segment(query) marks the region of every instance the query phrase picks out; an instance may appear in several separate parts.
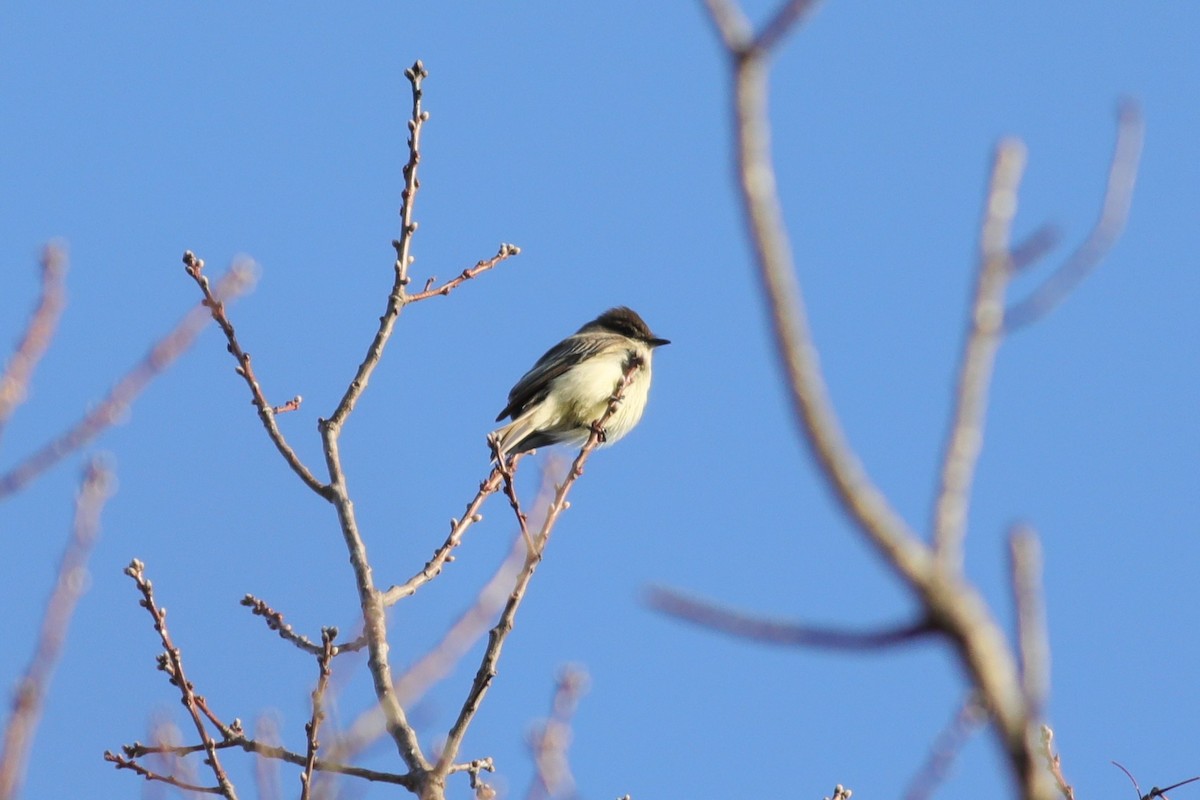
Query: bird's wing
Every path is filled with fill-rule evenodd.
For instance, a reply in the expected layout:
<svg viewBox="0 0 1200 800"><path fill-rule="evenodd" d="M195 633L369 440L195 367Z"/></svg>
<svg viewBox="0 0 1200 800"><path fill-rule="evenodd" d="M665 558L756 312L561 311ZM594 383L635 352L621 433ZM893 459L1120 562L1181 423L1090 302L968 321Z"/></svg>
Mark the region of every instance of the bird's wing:
<svg viewBox="0 0 1200 800"><path fill-rule="evenodd" d="M624 337L616 335L599 335L591 333L585 337L577 334L565 339L546 352L509 392L507 404L497 417L497 422L508 416L515 417L529 406L545 398L553 381L578 363L597 354Z"/></svg>

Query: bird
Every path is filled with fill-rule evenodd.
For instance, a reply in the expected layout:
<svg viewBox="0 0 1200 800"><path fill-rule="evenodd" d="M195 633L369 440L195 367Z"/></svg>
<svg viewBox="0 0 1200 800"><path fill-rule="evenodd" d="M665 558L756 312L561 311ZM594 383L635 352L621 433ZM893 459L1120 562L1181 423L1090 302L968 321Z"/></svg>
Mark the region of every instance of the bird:
<svg viewBox="0 0 1200 800"><path fill-rule="evenodd" d="M603 416L620 381L633 363L637 364L619 405L604 427L604 443L611 444L622 438L638 424L644 412L650 387L652 355L656 348L669 344L669 340L657 337L639 315L629 307L619 306L606 311L548 350L510 390L507 404L496 418L497 423L508 416L511 421L489 434L496 454L501 459L552 444L581 445L587 441L593 425Z"/></svg>

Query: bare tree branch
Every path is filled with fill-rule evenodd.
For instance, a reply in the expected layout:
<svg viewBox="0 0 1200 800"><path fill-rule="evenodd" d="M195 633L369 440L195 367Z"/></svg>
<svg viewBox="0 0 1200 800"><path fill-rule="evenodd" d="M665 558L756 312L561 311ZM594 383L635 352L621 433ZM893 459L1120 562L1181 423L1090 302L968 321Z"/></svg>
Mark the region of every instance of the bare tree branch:
<svg viewBox="0 0 1200 800"><path fill-rule="evenodd" d="M77 497L71 535L61 559L53 590L46 604L34 654L14 693L13 710L5 727L0 753L0 798L7 800L18 796L48 687L61 653L75 608L87 585L88 579L87 564L98 536L100 513L110 493L113 480L110 471L97 459L92 459L85 470Z"/></svg>
<svg viewBox="0 0 1200 800"><path fill-rule="evenodd" d="M495 256L477 262L474 267L463 270L463 272L439 286L434 286L436 281L433 277L429 278L424 289L417 293L405 295L405 304L409 304L438 296L446 296L463 283L493 268L503 261L520 254L521 250L518 246L502 242Z"/></svg>
<svg viewBox="0 0 1200 800"><path fill-rule="evenodd" d="M402 705L408 706L425 695L436 682L444 678L486 631L506 602L511 586L523 568L529 550L523 537L518 535L514 540L509 553L477 595L473 603L447 630L436 644L408 668L396 681L395 688ZM384 733L382 714L377 708L371 708L359 715L335 742L330 756L344 760L360 752ZM535 518L545 514L556 490L552 477L560 472L560 460L552 452L542 463L542 480L533 512Z"/></svg>
<svg viewBox="0 0 1200 800"><path fill-rule="evenodd" d="M165 651L159 658L159 668L167 674L171 683L179 689L182 701L190 716L203 745L207 764L212 770L217 781L217 792L229 800L237 800L237 793L218 757L218 747L204 724L202 713L211 717L206 706L202 708L201 699L195 694L193 684L187 679L183 668L181 652L172 641L166 625L166 612L157 605L154 598L152 584L144 573L144 564L135 558L124 572L134 580L143 598L140 604L150 614ZM119 767L130 767L115 761Z"/></svg>
<svg viewBox="0 0 1200 800"><path fill-rule="evenodd" d="M962 543L965 536L970 491L983 441L986 407L995 360L1002 334L1006 288L1012 275L1011 228L1017 211L1020 183L1026 161L1026 147L1018 139L1007 139L998 144L992 166L981 229L975 290L966 337L960 361L955 407L943 454L939 490L935 504L933 526L936 554L943 569L960 569L962 561Z"/></svg>
<svg viewBox="0 0 1200 800"><path fill-rule="evenodd" d="M317 754L319 747L319 729L325 717L325 694L331 672L331 663L335 653L334 644L337 634L336 628L327 627L322 629L322 649L317 658L319 675L317 683L312 694L312 712L310 720L305 726L307 748L304 769L301 775L301 800L309 800L311 796L311 786L317 759Z"/></svg>
<svg viewBox="0 0 1200 800"><path fill-rule="evenodd" d="M13 494L68 455L84 446L119 419L150 381L164 370L188 349L208 321L208 309L201 305L194 308L164 337L153 346L144 358L120 379L104 398L71 427L26 458L0 477L0 500ZM251 272L235 265L220 281L214 293L223 302L236 296L249 287Z"/></svg>
<svg viewBox="0 0 1200 800"><path fill-rule="evenodd" d="M466 531L474 524L482 520L479 510L486 498L498 490L503 477L500 466L493 468L487 479L482 482L476 494L468 503L462 518L450 519L450 534L423 568L402 585L393 586L383 593L383 602L385 606L391 606L400 600L413 594L423 585L437 576L447 562L453 559L453 551L459 546Z"/></svg>
<svg viewBox="0 0 1200 800"><path fill-rule="evenodd" d="M1121 235L1128 219L1144 138L1144 122L1138 103L1125 99L1118 105L1116 138L1109 168L1106 188L1098 219L1082 243L1049 278L1028 297L1009 308L1005 316L1007 330L1015 330L1029 325L1043 318L1061 303L1105 258Z"/></svg>
<svg viewBox="0 0 1200 800"><path fill-rule="evenodd" d="M986 711L980 704L977 697L973 694L964 701L949 724L938 736L930 750L926 762L912 780L904 796L906 800L925 800L932 796L945 779L954 761L970 736L986 719Z"/></svg>
<svg viewBox="0 0 1200 800"><path fill-rule="evenodd" d="M393 242L396 253L393 286L388 298L385 312L380 318L379 326L365 357L358 368L342 399L326 424L334 430L339 430L368 383L380 359L397 320L406 303L405 288L409 282L408 269L412 262L411 243L418 226L413 217L416 194L420 185L417 176L420 159L420 139L423 126L430 116L422 108L422 82L429 74L418 59L405 73L412 87L412 112L408 124L409 136L408 140L409 158L403 170L405 186L402 192L400 237Z"/></svg>
<svg viewBox="0 0 1200 800"><path fill-rule="evenodd" d="M54 335L65 301L64 277L67 267L67 256L62 247L52 243L44 248L41 261L41 287L38 301L13 353L0 377L0 435L16 408L25 400L29 383L36 368Z"/></svg>
<svg viewBox="0 0 1200 800"><path fill-rule="evenodd" d="M303 463L284 437L275 420L276 414L294 410L299 407L302 398L298 395L286 404L277 408L268 403L253 369L250 355L244 351L237 338L235 330L225 311L224 302L210 291L208 278L203 274L204 261L188 250L183 256L186 272L198 285L204 296L204 304L226 337L228 351L235 359L238 365L236 371L245 381L250 390L253 404L273 444L291 468L309 488L323 497L327 489ZM251 265L247 262L241 268L248 271Z"/></svg>

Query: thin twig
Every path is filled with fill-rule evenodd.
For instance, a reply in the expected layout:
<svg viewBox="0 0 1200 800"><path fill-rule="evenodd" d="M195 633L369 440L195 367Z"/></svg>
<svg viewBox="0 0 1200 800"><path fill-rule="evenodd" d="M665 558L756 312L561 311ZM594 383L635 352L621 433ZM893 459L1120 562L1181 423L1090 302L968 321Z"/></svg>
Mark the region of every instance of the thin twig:
<svg viewBox="0 0 1200 800"><path fill-rule="evenodd" d="M306 761L301 777L301 800L309 800L311 793L311 784L316 764L319 745L318 733L325 716L325 694L331 672L331 663L335 653L334 644L337 634L337 628L327 627L322 629L322 649L317 658L319 675L317 683L312 694L312 713L309 722L305 724L306 740Z"/></svg>
<svg viewBox="0 0 1200 800"><path fill-rule="evenodd" d="M141 605L151 616L165 651L159 658L159 668L168 674L171 683L179 689L182 701L190 716L204 747L206 762L213 771L220 793L229 800L237 800L237 793L218 757L218 748L204 723L193 685L185 676L180 649L174 645L167 628L165 610L158 607L154 599L152 583L145 576L143 563L135 558L125 570L126 574L133 579L142 595Z"/></svg>
<svg viewBox="0 0 1200 800"><path fill-rule="evenodd" d="M523 512L515 488L514 478L517 462L516 455L510 460L505 458L499 447L499 439L493 435L489 435L489 442L495 462L503 480L503 491L513 511L521 533L529 549L533 550L536 546L529 531L527 515Z"/></svg>
<svg viewBox="0 0 1200 800"><path fill-rule="evenodd" d="M113 476L98 459L93 459L85 470L77 497L71 535L61 559L53 590L46 604L34 654L14 693L13 708L5 729L0 747L0 799L16 798L21 784L51 678L60 656L75 608L87 585L88 577L87 564L98 536L100 513L110 493Z"/></svg>
<svg viewBox="0 0 1200 800"><path fill-rule="evenodd" d="M487 478L480 485L476 494L468 503L462 517L450 519L450 532L447 538L421 570L415 574L403 584L391 587L383 593L383 602L385 606L391 606L400 600L413 594L422 586L440 574L445 564L453 559L453 551L459 546L466 531L474 524L482 520L479 510L486 498L498 490L503 479L500 467L494 467Z"/></svg>
<svg viewBox="0 0 1200 800"><path fill-rule="evenodd" d="M1039 717L1044 709L1050 685L1050 652L1042 590L1042 565L1041 550L1037 535L1031 527L1019 524L1010 534L1010 550L1012 587L1017 618L1016 622L1018 649L1020 657L1022 687L1032 716Z"/></svg>
<svg viewBox="0 0 1200 800"><path fill-rule="evenodd" d="M141 361L122 377L103 399L70 428L32 454L0 477L0 499L13 494L68 455L82 447L120 419L144 388L190 347L209 319L208 309L202 304L194 308L165 336L155 344ZM251 272L235 265L219 282L214 294L223 302L241 294L250 284Z"/></svg>
<svg viewBox="0 0 1200 800"><path fill-rule="evenodd" d="M970 491L983 441L986 408L996 355L1002 337L1005 293L1012 274L1011 231L1017 210L1020 184L1027 157L1025 145L1017 139L1005 139L997 146L990 173L981 228L976 282L967 333L960 359L954 410L942 457L939 489L935 504L933 523L933 538L939 565L945 570L957 570L961 567Z"/></svg>
<svg viewBox="0 0 1200 800"><path fill-rule="evenodd" d="M912 643L936 633L938 629L927 620L886 626L875 630L859 631L766 619L736 612L702 600L688 597L671 589L652 587L645 593L644 602L657 611L719 632L762 643L776 645L815 647L839 650L872 651Z"/></svg>
<svg viewBox="0 0 1200 800"><path fill-rule="evenodd" d="M405 295L405 305L438 296L446 296L463 283L495 267L504 260L520 254L521 250L518 246L507 243L502 243L499 248L497 254L491 258L478 261L475 266L464 270L459 275L439 286L434 287L435 278L429 278L426 287L420 292Z"/></svg>
<svg viewBox="0 0 1200 800"><path fill-rule="evenodd" d="M393 285L388 297L384 314L380 317L379 326L365 356L337 407L327 422L334 430L339 430L368 383L381 358L396 322L406 302L406 287L409 282L408 269L412 262L411 243L418 226L412 217L419 184L417 172L420 162L420 139L423 126L430 116L422 108L422 82L429 74L419 59L405 73L412 90L411 116L408 122L408 138L409 158L403 169L405 185L401 195L401 228L399 238L393 242L396 254Z"/></svg>
<svg viewBox="0 0 1200 800"><path fill-rule="evenodd" d="M307 756L282 747L247 737L243 734L236 734L215 743L217 750L238 749L264 757L303 767L306 763ZM335 773L375 782L392 784L411 789L416 788L416 780L412 774L396 774L352 766L327 759L317 758L314 765L315 771ZM131 759L141 758L147 755L166 754L177 756L186 756L206 751L204 745L172 746L148 746L135 743L122 748L125 757Z"/></svg>
<svg viewBox="0 0 1200 800"><path fill-rule="evenodd" d="M1066 800L1075 800L1074 788L1066 781L1061 768L1061 757L1053 750L1053 731L1049 725L1042 725L1041 734L1042 754L1060 792Z"/></svg>
<svg viewBox="0 0 1200 800"><path fill-rule="evenodd" d="M1109 166L1106 188L1098 218L1083 241L1055 272L1028 297L1012 306L1005 315L1006 329L1014 330L1027 326L1043 318L1061 303L1106 257L1121 235L1128 219L1144 138L1144 122L1138 103L1125 99L1118 105L1116 138Z"/></svg>
<svg viewBox="0 0 1200 800"><path fill-rule="evenodd" d="M253 614L262 618L269 629L276 632L280 637L302 650L313 655L320 655L323 651L323 647L304 635L296 632L291 624L286 622L283 614L277 611L261 599L251 594L246 594L240 602L242 606L250 608ZM365 645L365 641L360 636L358 639L334 645L334 655L361 650Z"/></svg>
<svg viewBox="0 0 1200 800"><path fill-rule="evenodd" d="M539 532L534 538L535 547L527 553L524 566L517 579L499 620L489 635L489 641L476 676L458 716L447 735L440 758L431 773L435 776L447 774L457 755L463 738L497 672L496 668L504 643L513 627L515 616L547 545L557 519L568 506L567 497L573 485L583 473L585 462L604 439L604 427L616 412L628 387L636 377L642 360L631 356L604 414L592 425L588 438L577 455L548 507Z"/></svg>
<svg viewBox="0 0 1200 800"><path fill-rule="evenodd" d="M986 711L973 693L962 704L949 724L940 732L931 748L926 761L910 783L904 800L924 800L931 797L944 780L951 766L968 739L986 720Z"/></svg>
<svg viewBox="0 0 1200 800"><path fill-rule="evenodd" d="M40 293L36 305L12 355L0 377L0 435L16 408L26 399L29 383L36 368L53 337L65 303L65 275L67 267L67 257L63 248L53 243L44 247L40 265Z"/></svg>
<svg viewBox="0 0 1200 800"><path fill-rule="evenodd" d="M130 770L149 781L160 782L185 791L218 795L225 794L220 786L202 786L185 782L169 775L158 774L142 766L135 761L109 751L104 751L104 760L114 764L118 770L125 769Z"/></svg>
<svg viewBox="0 0 1200 800"><path fill-rule="evenodd" d="M208 308L213 320L219 325L227 340L227 349L237 363L236 371L245 381L251 393L252 402L271 441L290 467L308 487L318 494L324 496L326 488L312 473L287 442L275 419L276 414L297 409L302 399L298 395L282 407L276 408L268 402L253 369L250 355L244 351L238 339L234 328L225 311L225 303L210 290L209 282L203 271L204 261L188 250L183 257L186 272L196 283L204 295L204 305ZM249 272L251 264L247 263L241 267Z"/></svg>

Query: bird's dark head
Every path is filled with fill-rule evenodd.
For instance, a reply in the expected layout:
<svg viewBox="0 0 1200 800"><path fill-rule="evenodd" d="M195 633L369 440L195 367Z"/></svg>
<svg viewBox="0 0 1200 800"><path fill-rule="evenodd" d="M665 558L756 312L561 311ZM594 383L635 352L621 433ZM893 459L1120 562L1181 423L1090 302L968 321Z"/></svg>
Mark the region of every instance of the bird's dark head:
<svg viewBox="0 0 1200 800"><path fill-rule="evenodd" d="M627 307L622 306L607 310L597 318L581 328L579 332L592 331L604 331L619 334L643 342L653 348L668 344L669 340L656 337L641 317L634 311Z"/></svg>

